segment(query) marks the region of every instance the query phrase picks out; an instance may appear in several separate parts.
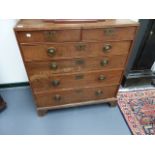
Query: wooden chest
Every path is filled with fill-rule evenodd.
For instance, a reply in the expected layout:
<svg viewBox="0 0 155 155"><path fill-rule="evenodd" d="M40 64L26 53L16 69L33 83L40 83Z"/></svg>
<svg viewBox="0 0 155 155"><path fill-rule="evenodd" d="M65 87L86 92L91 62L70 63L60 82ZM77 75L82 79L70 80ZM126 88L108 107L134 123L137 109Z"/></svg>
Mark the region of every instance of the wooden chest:
<svg viewBox="0 0 155 155"><path fill-rule="evenodd" d="M114 20L70 21L66 20L60 22L55 20L51 21L41 20L20 20L14 29L16 34L21 53L29 79L30 84L36 101L37 110L39 115L44 115L48 110L75 106L102 103L110 103L110 105L116 105L116 98L118 89L122 79L123 72L125 68L138 27L138 23L128 20Z"/></svg>

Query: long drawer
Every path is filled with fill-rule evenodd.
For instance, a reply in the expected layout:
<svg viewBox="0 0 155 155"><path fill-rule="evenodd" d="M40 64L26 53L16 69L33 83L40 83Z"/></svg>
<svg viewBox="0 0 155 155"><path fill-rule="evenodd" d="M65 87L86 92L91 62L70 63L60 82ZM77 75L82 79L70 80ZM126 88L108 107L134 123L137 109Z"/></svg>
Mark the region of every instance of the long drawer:
<svg viewBox="0 0 155 155"><path fill-rule="evenodd" d="M107 87L97 87L89 88L75 89L62 91L52 92L43 92L35 95L37 102L37 106L40 107L51 107L57 106L74 103L75 104L79 102L90 101L92 101L109 98L116 97L116 92L118 88L118 86L109 86Z"/></svg>
<svg viewBox="0 0 155 155"><path fill-rule="evenodd" d="M54 74L61 73L77 72L84 71L99 70L103 70L119 68L123 68L126 61L127 55L120 55L118 56L110 56L100 57L82 58L73 59L65 60L45 61L37 62L39 61L31 62L27 62L26 64L26 68L27 68L30 75L34 74L38 74L46 72L50 72Z"/></svg>
<svg viewBox="0 0 155 155"><path fill-rule="evenodd" d="M31 75L29 76L31 83L32 88L33 86L34 91L38 92L46 90L56 91L59 90L73 88L77 88L98 86L111 85L115 84L119 84L121 75L122 75L122 70L114 70L110 71L102 71L84 72L68 74L62 74L52 75L49 73L44 73Z"/></svg>
<svg viewBox="0 0 155 155"><path fill-rule="evenodd" d="M39 44L21 45L21 46L24 58L26 62L33 61L43 61L50 60L63 59L67 59L83 57L91 57L104 56L117 55L128 54L130 48L131 42L129 41L124 41L120 42L104 42L106 43L100 42L79 42L61 43L41 44L37 45Z"/></svg>

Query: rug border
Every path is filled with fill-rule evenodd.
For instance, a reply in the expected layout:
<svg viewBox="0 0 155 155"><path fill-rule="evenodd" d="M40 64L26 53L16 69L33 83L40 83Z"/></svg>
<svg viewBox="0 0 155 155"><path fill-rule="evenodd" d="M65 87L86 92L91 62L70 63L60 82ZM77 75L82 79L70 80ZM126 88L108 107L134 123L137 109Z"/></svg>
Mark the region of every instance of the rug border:
<svg viewBox="0 0 155 155"><path fill-rule="evenodd" d="M128 126L130 131L131 131L132 135L147 135L144 130L142 126L141 125L136 129L135 127L135 130L133 125L135 124L137 125L138 122L139 125L139 121L135 118L134 118L134 114L130 106L129 105L125 105L126 107L125 107L122 105L126 102L123 103L123 101L119 99L119 95L128 93L128 92L132 94L133 92L133 94L138 92L148 92L148 93L152 91L155 91L155 89L153 88L149 88L151 89L143 89L128 91L119 91L118 95L117 96L118 102L118 106L121 113L123 117L123 118ZM129 114L129 116L126 112L126 110L125 108L127 108L129 111L130 109ZM133 118L133 124L132 123L128 117L129 117ZM146 98L144 97L146 96L142 97L142 98ZM137 98L133 98L133 100L135 99ZM136 120L137 122L135 122ZM127 101L128 103L128 100Z"/></svg>
<svg viewBox="0 0 155 155"><path fill-rule="evenodd" d="M134 134L129 125L126 119L125 118L125 117L122 111L121 110L121 109L120 107L118 103L118 107L120 112L123 117L123 118L125 121L125 122L129 129L131 133L131 135L135 135Z"/></svg>

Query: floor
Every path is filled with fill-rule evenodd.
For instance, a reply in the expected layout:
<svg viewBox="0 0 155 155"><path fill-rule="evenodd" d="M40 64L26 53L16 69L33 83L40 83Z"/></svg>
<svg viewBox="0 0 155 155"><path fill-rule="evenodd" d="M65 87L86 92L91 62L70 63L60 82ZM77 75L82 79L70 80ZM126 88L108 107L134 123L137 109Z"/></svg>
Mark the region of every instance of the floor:
<svg viewBox="0 0 155 155"><path fill-rule="evenodd" d="M29 87L19 87L15 88L0 89L0 93L3 97L7 103L7 109L0 113L0 135L58 135L130 135L131 133L118 107L110 107L106 104L94 105L81 107L77 107L65 109L57 110L53 110L43 117L38 117L35 109L33 96Z"/></svg>

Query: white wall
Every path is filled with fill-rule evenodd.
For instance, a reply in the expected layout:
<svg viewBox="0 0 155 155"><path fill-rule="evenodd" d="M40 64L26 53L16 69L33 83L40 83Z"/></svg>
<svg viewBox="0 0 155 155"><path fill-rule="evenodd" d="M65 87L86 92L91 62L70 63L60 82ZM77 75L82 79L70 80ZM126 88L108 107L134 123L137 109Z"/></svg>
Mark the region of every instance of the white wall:
<svg viewBox="0 0 155 155"><path fill-rule="evenodd" d="M10 20L0 20L0 84L10 83L23 82L28 81L28 80L20 53L18 47L13 29L17 21L12 19Z"/></svg>

